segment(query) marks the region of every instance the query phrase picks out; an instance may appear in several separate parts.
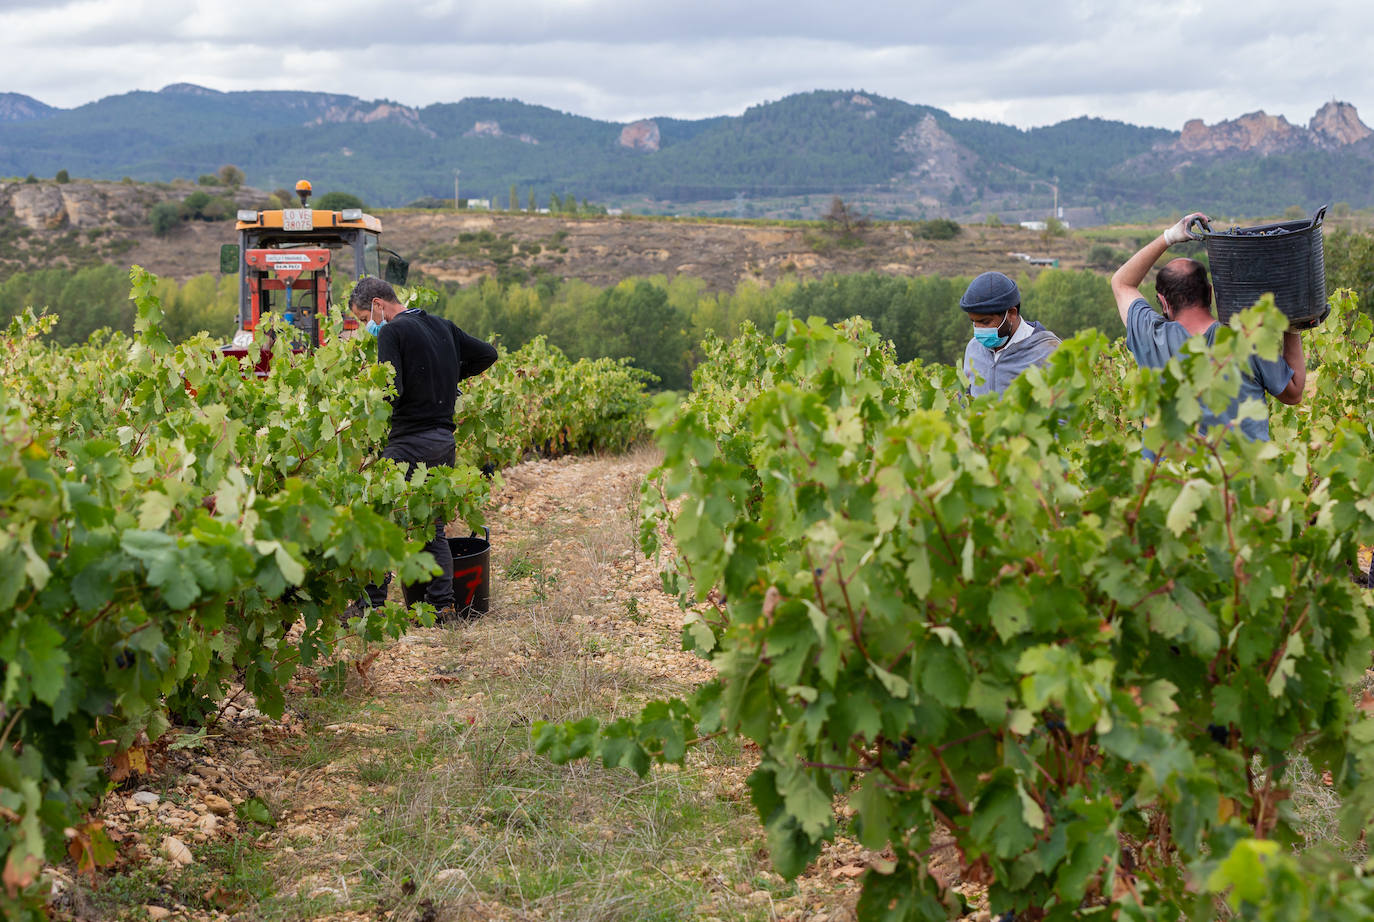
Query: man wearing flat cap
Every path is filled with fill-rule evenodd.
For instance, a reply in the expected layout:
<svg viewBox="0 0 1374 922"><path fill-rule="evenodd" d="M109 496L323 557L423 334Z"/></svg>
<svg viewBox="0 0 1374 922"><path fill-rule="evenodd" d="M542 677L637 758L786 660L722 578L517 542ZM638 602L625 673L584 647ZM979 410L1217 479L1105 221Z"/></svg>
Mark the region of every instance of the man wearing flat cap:
<svg viewBox="0 0 1374 922"><path fill-rule="evenodd" d="M971 394L975 397L991 392L1001 394L1019 374L1031 366L1045 363L1060 343L1060 338L1037 322L1026 320L1020 314L1020 294L1016 283L1003 273L992 271L980 274L973 280L960 300L960 307L968 314L973 326L973 336L966 348L963 367L971 382Z"/></svg>

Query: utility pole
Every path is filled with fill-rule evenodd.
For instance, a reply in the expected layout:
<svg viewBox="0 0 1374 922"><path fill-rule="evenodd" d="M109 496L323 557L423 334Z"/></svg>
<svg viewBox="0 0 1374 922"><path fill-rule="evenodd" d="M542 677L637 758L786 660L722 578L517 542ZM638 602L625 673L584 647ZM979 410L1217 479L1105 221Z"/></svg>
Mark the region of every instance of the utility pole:
<svg viewBox="0 0 1374 922"><path fill-rule="evenodd" d="M461 171L458 169L454 169L454 207L456 211L459 207L459 176Z"/></svg>
<svg viewBox="0 0 1374 922"><path fill-rule="evenodd" d="M1048 186L1052 189L1053 195L1051 216L1057 219L1059 218L1059 213L1058 198L1059 192L1058 177L1056 176L1051 181L1039 179L1031 179L1032 188L1037 183Z"/></svg>

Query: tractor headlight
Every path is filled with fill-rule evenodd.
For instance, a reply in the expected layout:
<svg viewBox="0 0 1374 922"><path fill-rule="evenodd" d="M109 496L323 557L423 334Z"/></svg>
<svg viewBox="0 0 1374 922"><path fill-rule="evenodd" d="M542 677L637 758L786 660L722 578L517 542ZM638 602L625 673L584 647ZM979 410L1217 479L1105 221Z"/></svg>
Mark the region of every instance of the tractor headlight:
<svg viewBox="0 0 1374 922"><path fill-rule="evenodd" d="M349 208L341 210L341 219L344 221L358 221L362 219L364 211L360 208Z"/></svg>
<svg viewBox="0 0 1374 922"><path fill-rule="evenodd" d="M248 223L256 223L259 218L259 213L255 210L238 210L236 214L237 221Z"/></svg>

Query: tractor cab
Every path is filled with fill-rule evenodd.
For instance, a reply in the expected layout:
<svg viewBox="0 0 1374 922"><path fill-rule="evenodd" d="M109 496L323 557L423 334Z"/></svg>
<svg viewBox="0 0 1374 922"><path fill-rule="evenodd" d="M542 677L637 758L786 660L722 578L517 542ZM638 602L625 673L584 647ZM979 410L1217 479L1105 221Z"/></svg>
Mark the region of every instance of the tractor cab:
<svg viewBox="0 0 1374 922"><path fill-rule="evenodd" d="M377 275L396 285L405 284L409 264L397 254L380 246L381 221L357 208L321 211L307 206L312 186L304 179L295 186L302 208L257 211L240 210L237 214L238 243L221 246L220 272L239 274L238 329L231 344L220 348L222 353L244 359L255 339L263 336L258 329L272 312L294 330L289 347L294 351L311 350L323 343L331 311L344 310L344 330L354 330L358 325L342 304L334 304L344 282ZM255 369L258 376L266 375L276 343L261 341L262 356Z"/></svg>

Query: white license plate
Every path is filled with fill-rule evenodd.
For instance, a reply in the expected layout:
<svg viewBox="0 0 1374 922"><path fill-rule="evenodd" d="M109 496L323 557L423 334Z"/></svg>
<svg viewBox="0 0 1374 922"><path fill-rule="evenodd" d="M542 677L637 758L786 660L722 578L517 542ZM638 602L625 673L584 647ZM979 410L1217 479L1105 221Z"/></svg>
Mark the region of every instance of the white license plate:
<svg viewBox="0 0 1374 922"><path fill-rule="evenodd" d="M284 209L283 214L283 229L289 231L307 231L313 229L313 209Z"/></svg>

